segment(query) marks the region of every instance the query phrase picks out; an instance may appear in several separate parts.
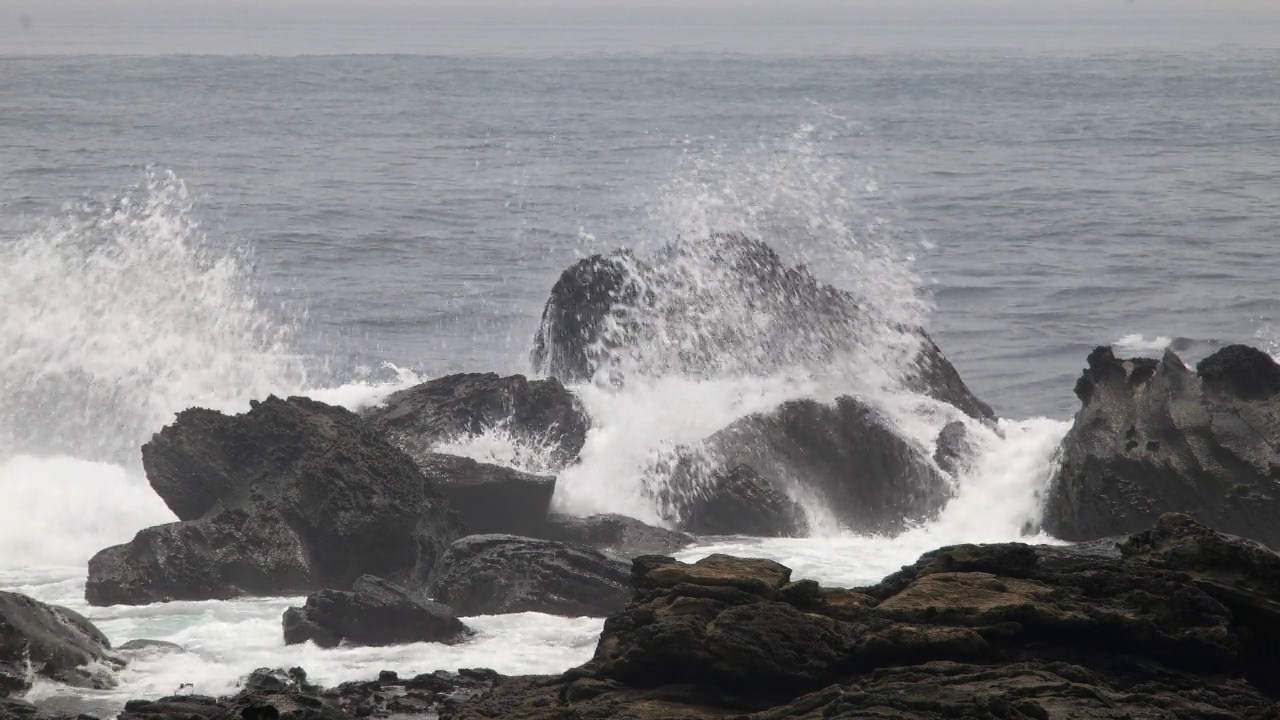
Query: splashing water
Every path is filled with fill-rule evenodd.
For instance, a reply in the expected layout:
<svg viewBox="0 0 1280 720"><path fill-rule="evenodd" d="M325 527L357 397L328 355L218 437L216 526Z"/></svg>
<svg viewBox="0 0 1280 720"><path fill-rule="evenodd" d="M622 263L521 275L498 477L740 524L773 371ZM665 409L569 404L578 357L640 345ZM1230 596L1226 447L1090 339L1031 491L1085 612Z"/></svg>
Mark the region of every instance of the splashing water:
<svg viewBox="0 0 1280 720"><path fill-rule="evenodd" d="M139 656L122 675L119 690L95 693L42 683L31 697L91 699L109 713L129 698L165 695L182 682L194 682L198 693L223 693L253 667L302 664L323 684L374 675L384 667L413 673L469 665L522 673L562 669L589 659L600 621L523 616L475 619L476 641L457 646L414 645L388 649L284 647L278 634L280 612L298 599L252 599L132 608L86 608L82 602L84 564L95 551L174 517L148 486L138 467L138 445L180 410L195 404L238 413L256 396L297 393L353 408L369 406L421 379L399 368L338 387L319 387L292 345L297 323L278 323L256 298L243 258L214 251L199 230L186 186L170 174L157 174L107 208L85 208L0 246L0 300L9 311L0 321L0 460L0 585L83 610L117 642L142 636L179 642L188 652ZM642 234L653 242L638 274L646 304L623 309L613 342L628 347L606 368L625 382L587 382L573 387L593 421L578 463L559 472L554 508L578 514L618 512L661 525L653 490L655 461L682 446L694 445L742 417L802 398L824 402L852 393L888 418L899 433L930 456L939 428L956 418L966 422L979 454L956 480L957 495L937 518L893 538L851 534L832 521L819 499L796 493L810 520L812 538L705 538L679 555L687 561L714 551L775 558L802 576L844 586L871 583L932 547L955 542L1016 540L1036 524L1054 453L1068 423L1045 420L1002 421L997 429L966 419L955 408L904 389L898 372L916 352L929 305L875 181L818 152L819 132L807 127L781 144L758 147L729 162L723 152L688 158L686 171L661 190ZM714 230L764 241L785 261L814 267L811 280L832 284L858 316L823 315L821 304L770 300L775 274L748 286L729 266L745 257ZM478 437L457 439L436 449L536 472L550 469L549 449L521 443L499 425Z"/></svg>
<svg viewBox="0 0 1280 720"><path fill-rule="evenodd" d="M898 373L919 351L919 338L911 329L923 327L929 308L909 258L899 254L897 226L869 209L884 205L874 182L820 152L820 132L808 125L780 143L746 149L738 161L729 161L722 150L687 158L685 171L661 189L641 235L653 252L646 259L628 252L611 257L626 278L626 296L608 316L595 352L597 373L624 378L682 376L718 379L746 376L788 375L819 378L841 393L864 387L897 387L902 379Z"/></svg>
<svg viewBox="0 0 1280 720"><path fill-rule="evenodd" d="M931 458L939 431L948 422L967 418L955 408L907 389L903 380L918 353L929 306L910 258L898 252L905 236L891 220L877 182L819 151L819 131L808 126L779 144L750 149L732 163L720 152L688 158L686 171L662 189L645 236L676 237L673 243L654 242L650 257L624 252L611 257L626 279L589 357L596 377L577 389L595 424L581 454L581 463L560 473L555 501L561 509L575 513L618 512L660 523L669 516L660 498L670 489L664 461L680 448L697 452L697 444L736 420L800 398L826 402L851 394L886 418L898 434ZM839 529L821 500L796 483L787 490L805 511L815 532L828 535ZM1020 508L1010 536L1016 537L1032 519ZM787 265L795 260L821 269L815 273ZM975 424L975 434L993 433Z"/></svg>
<svg viewBox="0 0 1280 720"><path fill-rule="evenodd" d="M308 378L301 359L290 351L294 326L274 323L258 302L236 257L211 252L192 215L192 199L185 184L170 173L150 173L145 183L102 209L86 206L0 247L0 375L0 459L21 452L43 455L72 454L80 458L136 465L138 445L180 410L193 405L240 411L248 398L303 388Z"/></svg>

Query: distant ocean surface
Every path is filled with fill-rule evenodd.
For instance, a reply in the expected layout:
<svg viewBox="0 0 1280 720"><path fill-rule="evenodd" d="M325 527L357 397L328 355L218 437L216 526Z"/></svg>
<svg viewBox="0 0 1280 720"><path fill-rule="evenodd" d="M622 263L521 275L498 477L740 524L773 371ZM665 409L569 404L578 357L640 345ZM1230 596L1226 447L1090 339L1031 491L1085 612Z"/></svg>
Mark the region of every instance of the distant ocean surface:
<svg viewBox="0 0 1280 720"><path fill-rule="evenodd" d="M32 24L32 36L0 32L0 380L0 585L78 606L87 556L171 515L140 479L136 447L181 408L197 403L232 410L267 392L311 392L333 402L366 403L413 379L460 371L529 372L528 352L549 289L565 266L588 254L627 246L642 254L704 229L746 229L835 285L877 283L884 303L923 299L920 318L971 387L1006 419L1012 445L993 446L963 516L899 546L856 537L721 545L767 552L817 577L868 582L941 541L970 539L991 517L1014 538L1077 402L1071 391L1091 347L1114 343L1121 354L1154 354L1172 346L1192 363L1225 343L1246 342L1276 351L1280 335L1280 32L1187 28L1167 36L1073 27L946 32L938 29L784 28L745 44L732 32L684 28L646 39L609 27L536 44L517 30L437 32L436 53L335 55L286 37L276 55L238 56L270 43L237 31L217 51L161 38L122 41L88 27L68 39ZM144 665L106 705L195 678L216 692L259 664L303 664L328 683L394 667L484 663L512 673L575 664L591 654L597 622L507 618L481 620L482 641L426 659L414 650L288 651L277 646L281 600L91 611L113 637L176 637L195 651L189 659ZM720 388L631 399L658 423L696 396L705 405ZM416 52L422 42L408 31L387 36L386 53ZM365 52L377 34L335 36ZM865 564L840 566L831 549L846 550Z"/></svg>

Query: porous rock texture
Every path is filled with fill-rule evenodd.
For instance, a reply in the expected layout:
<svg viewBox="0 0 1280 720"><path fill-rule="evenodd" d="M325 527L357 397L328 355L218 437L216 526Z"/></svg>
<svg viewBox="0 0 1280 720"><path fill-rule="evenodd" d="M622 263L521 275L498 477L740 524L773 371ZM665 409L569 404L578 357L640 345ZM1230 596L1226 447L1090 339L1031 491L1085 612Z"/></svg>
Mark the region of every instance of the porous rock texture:
<svg viewBox="0 0 1280 720"><path fill-rule="evenodd" d="M1144 530L1165 512L1188 513L1217 530L1280 547L1280 387L1280 366L1265 352L1236 344L1222 349L1200 362L1193 372L1170 350L1159 360L1143 358L1120 359L1108 347L1095 348L1075 389L1083 405L1061 447L1061 462L1048 493L1043 529L1066 540L1088 540Z"/></svg>
<svg viewBox="0 0 1280 720"><path fill-rule="evenodd" d="M590 421L578 399L555 378L531 380L522 375L502 377L494 373L471 373L444 376L392 394L382 403L363 414L371 425L415 459L433 453L440 444L458 441L492 432L502 433L521 451L553 471L574 462L584 443Z"/></svg>
<svg viewBox="0 0 1280 720"><path fill-rule="evenodd" d="M139 604L167 600L219 599L244 595L283 595L328 588L348 588L361 574L375 574L416 588L424 586L437 560L453 540L466 534L465 526L417 464L350 411L301 397L271 398L251 404L250 412L232 416L201 408L187 409L143 446L143 462L150 483L182 522L144 530L130 543L103 550L90 561L86 595L91 604Z"/></svg>
<svg viewBox="0 0 1280 720"><path fill-rule="evenodd" d="M791 570L773 561L713 555L691 564L655 555L635 559L631 571L635 592L628 606L607 620L592 661L559 675L507 677L484 671L440 673L402 681L393 674L323 692L291 674L259 671L236 697L131 702L121 720L170 720L196 718L345 718L438 712L441 720L865 720L1047 720L1060 717L1075 720L1276 720L1280 715L1275 649L1280 617L1280 556L1259 544L1215 532L1184 515L1168 514L1147 530L1122 539L1074 546L962 545L937 549L874 586L856 589L831 588L791 577Z"/></svg>
<svg viewBox="0 0 1280 720"><path fill-rule="evenodd" d="M636 595L626 610L608 619L593 661L556 678L502 678L485 698L444 710L444 720L623 718L748 718L755 720L842 718L999 718L1003 720L1062 718L1278 718L1274 667L1275 579L1280 557L1262 547L1215 533L1184 516L1168 515L1151 530L1104 552L1017 544L955 546L936 550L875 586L849 591L791 579L789 570L771 561L713 556L691 565L659 557L638 558L632 566Z"/></svg>

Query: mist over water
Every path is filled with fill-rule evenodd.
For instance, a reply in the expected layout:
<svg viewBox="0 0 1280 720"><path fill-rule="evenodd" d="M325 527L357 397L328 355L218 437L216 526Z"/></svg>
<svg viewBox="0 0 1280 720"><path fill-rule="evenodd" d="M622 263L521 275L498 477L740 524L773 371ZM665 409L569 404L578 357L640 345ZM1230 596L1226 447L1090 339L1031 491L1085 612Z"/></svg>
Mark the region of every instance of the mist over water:
<svg viewBox="0 0 1280 720"><path fill-rule="evenodd" d="M196 405L227 411L247 409L247 399L305 388L307 375L300 358L292 353L293 328L262 308L237 256L209 249L192 214L194 202L185 184L170 173L149 172L145 182L104 205L82 203L15 240L0 245L0 366L0 458L17 454L64 455L137 467L137 447L179 410Z"/></svg>

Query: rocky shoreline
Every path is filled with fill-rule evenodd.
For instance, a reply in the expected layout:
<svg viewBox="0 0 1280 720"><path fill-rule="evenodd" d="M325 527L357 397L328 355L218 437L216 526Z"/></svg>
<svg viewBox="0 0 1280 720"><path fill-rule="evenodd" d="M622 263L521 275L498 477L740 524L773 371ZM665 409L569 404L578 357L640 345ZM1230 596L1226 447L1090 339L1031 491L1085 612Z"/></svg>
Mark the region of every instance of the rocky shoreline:
<svg viewBox="0 0 1280 720"><path fill-rule="evenodd" d="M1095 349L1075 390L1082 403L1044 498L1043 529L1076 545L962 545L937 549L872 587L826 588L773 561L716 555L688 565L669 556L702 535L797 536L811 526L798 497L816 498L846 530L893 535L938 515L974 454L973 432L993 433L994 413L972 394L923 329L904 329L914 340L896 375L902 386L928 399L939 436L928 448L863 397L793 401L737 419L703 440L653 458L646 485L664 528L619 515L567 516L553 506L558 473L574 465L588 440L592 418L564 381L627 382L615 373L656 328L698 308L669 306L652 292L674 272L619 255L590 258L566 270L546 306L533 357L546 379L477 374L437 377L360 414L303 397L268 397L237 416L191 407L141 448L147 480L180 521L143 530L129 543L104 549L89 561L86 599L93 605L306 595L281 618L283 641L321 646L465 642L472 632L458 616L528 612L607 618L592 661L558 676L506 677L481 669L315 687L301 668L257 670L232 697L179 696L129 702L124 720L435 717L450 719L737 718L764 720L835 718L1280 718L1280 556L1268 549L1280 543L1280 365L1260 350L1230 345L1191 368L1170 352L1162 360L1116 358L1109 347ZM125 660L83 616L12 593L0 593L0 717L49 718L22 697L37 679L85 687L108 687ZM862 316L852 297L784 264L765 244L720 234L710 243L740 293L781 318L778 337L725 338L723 342L814 343L807 351L833 353L879 329ZM530 473L439 452L441 444L498 428L518 442ZM680 356L681 372L698 372L698 349Z"/></svg>
<svg viewBox="0 0 1280 720"><path fill-rule="evenodd" d="M714 555L689 565L664 556L639 556L631 566L632 597L626 608L608 618L591 662L558 675L505 677L487 670L440 672L403 679L386 671L377 679L324 689L308 684L304 670L257 670L232 697L179 696L129 702L120 720L264 719L333 720L367 717L432 717L450 720L710 719L767 720L837 718L986 718L1008 720L1059 718L1278 718L1280 710L1280 556L1254 542L1217 533L1185 515L1166 514L1151 529L1121 539L1068 547L1018 544L964 545L936 549L874 586L843 590L792 577L789 569L775 562ZM8 700L9 715L21 709L36 711Z"/></svg>

